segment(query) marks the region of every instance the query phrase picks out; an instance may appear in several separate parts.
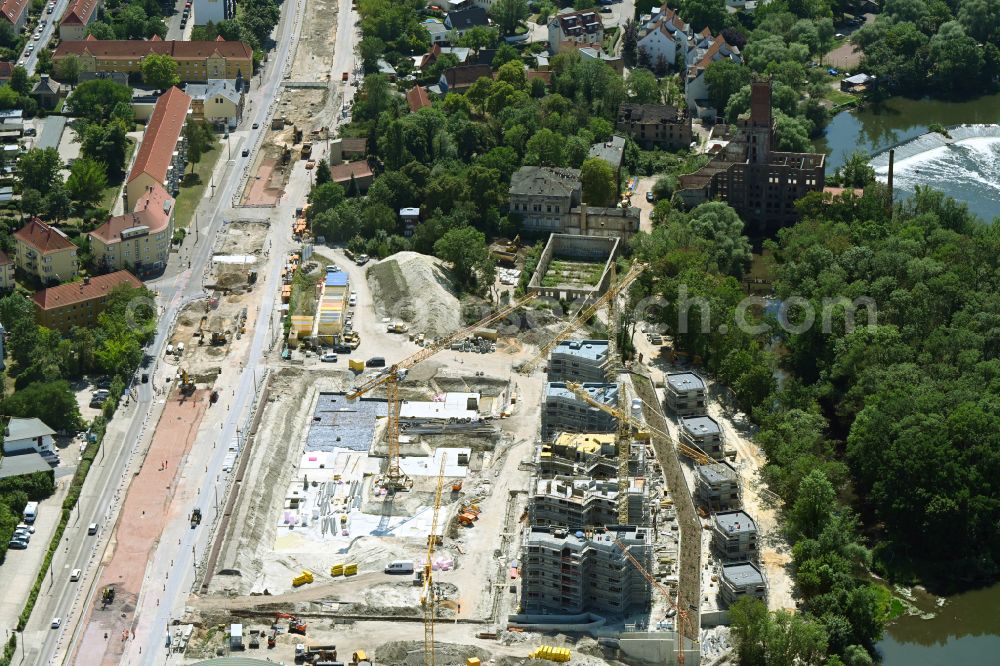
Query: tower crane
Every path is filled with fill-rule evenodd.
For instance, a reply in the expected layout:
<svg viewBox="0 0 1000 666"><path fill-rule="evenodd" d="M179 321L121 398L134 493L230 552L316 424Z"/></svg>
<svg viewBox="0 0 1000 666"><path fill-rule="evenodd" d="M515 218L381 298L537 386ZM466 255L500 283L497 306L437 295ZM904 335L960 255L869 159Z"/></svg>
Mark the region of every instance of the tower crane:
<svg viewBox="0 0 1000 666"><path fill-rule="evenodd" d="M446 457L442 454L440 467L437 482L431 528L427 542L426 561L423 568L422 581L421 603L423 607L424 628L425 632L424 657L424 666L435 666L434 641L434 628L436 605L435 593L433 587L432 574L433 568L432 559L437 539L437 527L442 498L442 493L446 461Z"/></svg>
<svg viewBox="0 0 1000 666"><path fill-rule="evenodd" d="M675 440L668 434L648 424L643 423L633 417L626 411L603 403L595 399L578 383L568 382L567 388L588 404L616 418L620 426L625 421L631 428L637 431L648 431L675 445L677 450L702 465L711 463L712 459L703 451L699 447Z"/></svg>
<svg viewBox="0 0 1000 666"><path fill-rule="evenodd" d="M536 298L536 294L530 294L472 324L440 339L398 362L356 387L346 396L348 400L354 400L381 386L385 386L388 407L387 418L387 432L388 458L386 472L380 482L392 492L408 489L412 486L412 480L400 469L399 452L399 413L400 405L398 393L398 384L409 369L429 358L446 348L453 342L464 338L474 333L477 329L488 326L503 319L516 310Z"/></svg>
<svg viewBox="0 0 1000 666"><path fill-rule="evenodd" d="M677 627L677 656L676 661L679 666L684 666L685 662L684 645L684 634L687 627L689 618L687 609L681 607L673 599L669 589L653 577L638 559L631 553L626 545L619 539L615 537L615 544L620 548L627 559L640 573L643 577L667 602L671 609L675 610L678 618Z"/></svg>
<svg viewBox="0 0 1000 666"><path fill-rule="evenodd" d="M557 335L540 348L537 354L521 366L519 373L526 375L531 374L540 361L545 358L558 343L571 336L575 329L592 317L599 310L610 303L624 289L631 285L642 273L646 269L646 264L636 262L622 278L612 285L608 289L602 296L589 305L578 312Z"/></svg>

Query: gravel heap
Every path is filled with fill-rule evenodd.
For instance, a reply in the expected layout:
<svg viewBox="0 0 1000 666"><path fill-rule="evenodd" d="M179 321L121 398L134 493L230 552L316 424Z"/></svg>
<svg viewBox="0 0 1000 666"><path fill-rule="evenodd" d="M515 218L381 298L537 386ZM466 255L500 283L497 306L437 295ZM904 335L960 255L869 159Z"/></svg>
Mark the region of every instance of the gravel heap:
<svg viewBox="0 0 1000 666"><path fill-rule="evenodd" d="M413 252L401 252L386 258L369 268L367 275L377 313L392 320L408 322L411 332L421 333L430 338L440 337L451 333L460 328L461 320L460 304L447 271L442 262L432 257Z"/></svg>

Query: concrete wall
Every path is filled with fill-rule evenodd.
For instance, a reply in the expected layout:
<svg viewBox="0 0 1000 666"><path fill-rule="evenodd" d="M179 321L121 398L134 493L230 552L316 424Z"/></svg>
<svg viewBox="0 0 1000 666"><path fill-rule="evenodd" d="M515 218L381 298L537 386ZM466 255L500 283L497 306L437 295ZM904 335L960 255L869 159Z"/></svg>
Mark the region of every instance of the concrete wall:
<svg viewBox="0 0 1000 666"><path fill-rule="evenodd" d="M552 299L586 299L599 296L606 292L611 282L611 266L619 251L619 239L615 237L583 236L553 233L550 237L541 255L535 272L528 286L528 292ZM605 266L600 280L596 286L576 288L560 287L543 287L542 280L553 258L562 258L578 260L605 261Z"/></svg>

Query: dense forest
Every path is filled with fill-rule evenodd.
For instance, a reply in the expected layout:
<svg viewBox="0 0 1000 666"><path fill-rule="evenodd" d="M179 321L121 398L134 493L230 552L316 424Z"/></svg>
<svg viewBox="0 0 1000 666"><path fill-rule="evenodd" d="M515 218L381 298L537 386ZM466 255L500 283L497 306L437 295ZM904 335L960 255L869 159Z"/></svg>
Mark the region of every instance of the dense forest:
<svg viewBox="0 0 1000 666"><path fill-rule="evenodd" d="M749 656L769 631L785 640L789 631L800 632L805 646L845 658L877 640L887 616L887 592L859 575L868 569L898 582L922 581L941 592L995 579L1000 571L1000 538L994 524L1000 512L1000 254L1000 228L984 224L958 203L931 189L919 189L911 199L887 207L885 188L870 182L863 197L810 195L798 203L803 220L767 243L774 292L781 307L776 313L755 300L748 309L741 279L746 248L724 213L700 211L667 213L652 233L635 239L636 253L652 265L633 296L657 294L670 301L658 314L679 348L697 354L760 428L756 438L768 458L763 477L785 502L785 526L792 542L797 587L803 599L804 618L793 622L746 604L737 626L755 638L740 647L747 663L776 664L765 649ZM677 326L681 309L698 298L710 306L689 308L687 332Z"/></svg>

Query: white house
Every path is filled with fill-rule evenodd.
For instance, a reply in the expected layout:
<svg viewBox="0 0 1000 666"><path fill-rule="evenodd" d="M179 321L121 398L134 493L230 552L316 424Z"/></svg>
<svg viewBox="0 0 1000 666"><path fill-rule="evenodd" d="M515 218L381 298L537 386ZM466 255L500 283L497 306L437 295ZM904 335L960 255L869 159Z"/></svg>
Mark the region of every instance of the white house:
<svg viewBox="0 0 1000 666"><path fill-rule="evenodd" d="M641 27L637 44L637 50L648 58L654 68L661 59L672 67L676 65L680 56L682 63L689 48L689 41L691 34L691 27L683 21L675 10L671 9L664 5Z"/></svg>
<svg viewBox="0 0 1000 666"><path fill-rule="evenodd" d="M3 447L5 455L10 455L29 452L54 452L54 431L38 418L22 418L12 417L5 430Z"/></svg>

